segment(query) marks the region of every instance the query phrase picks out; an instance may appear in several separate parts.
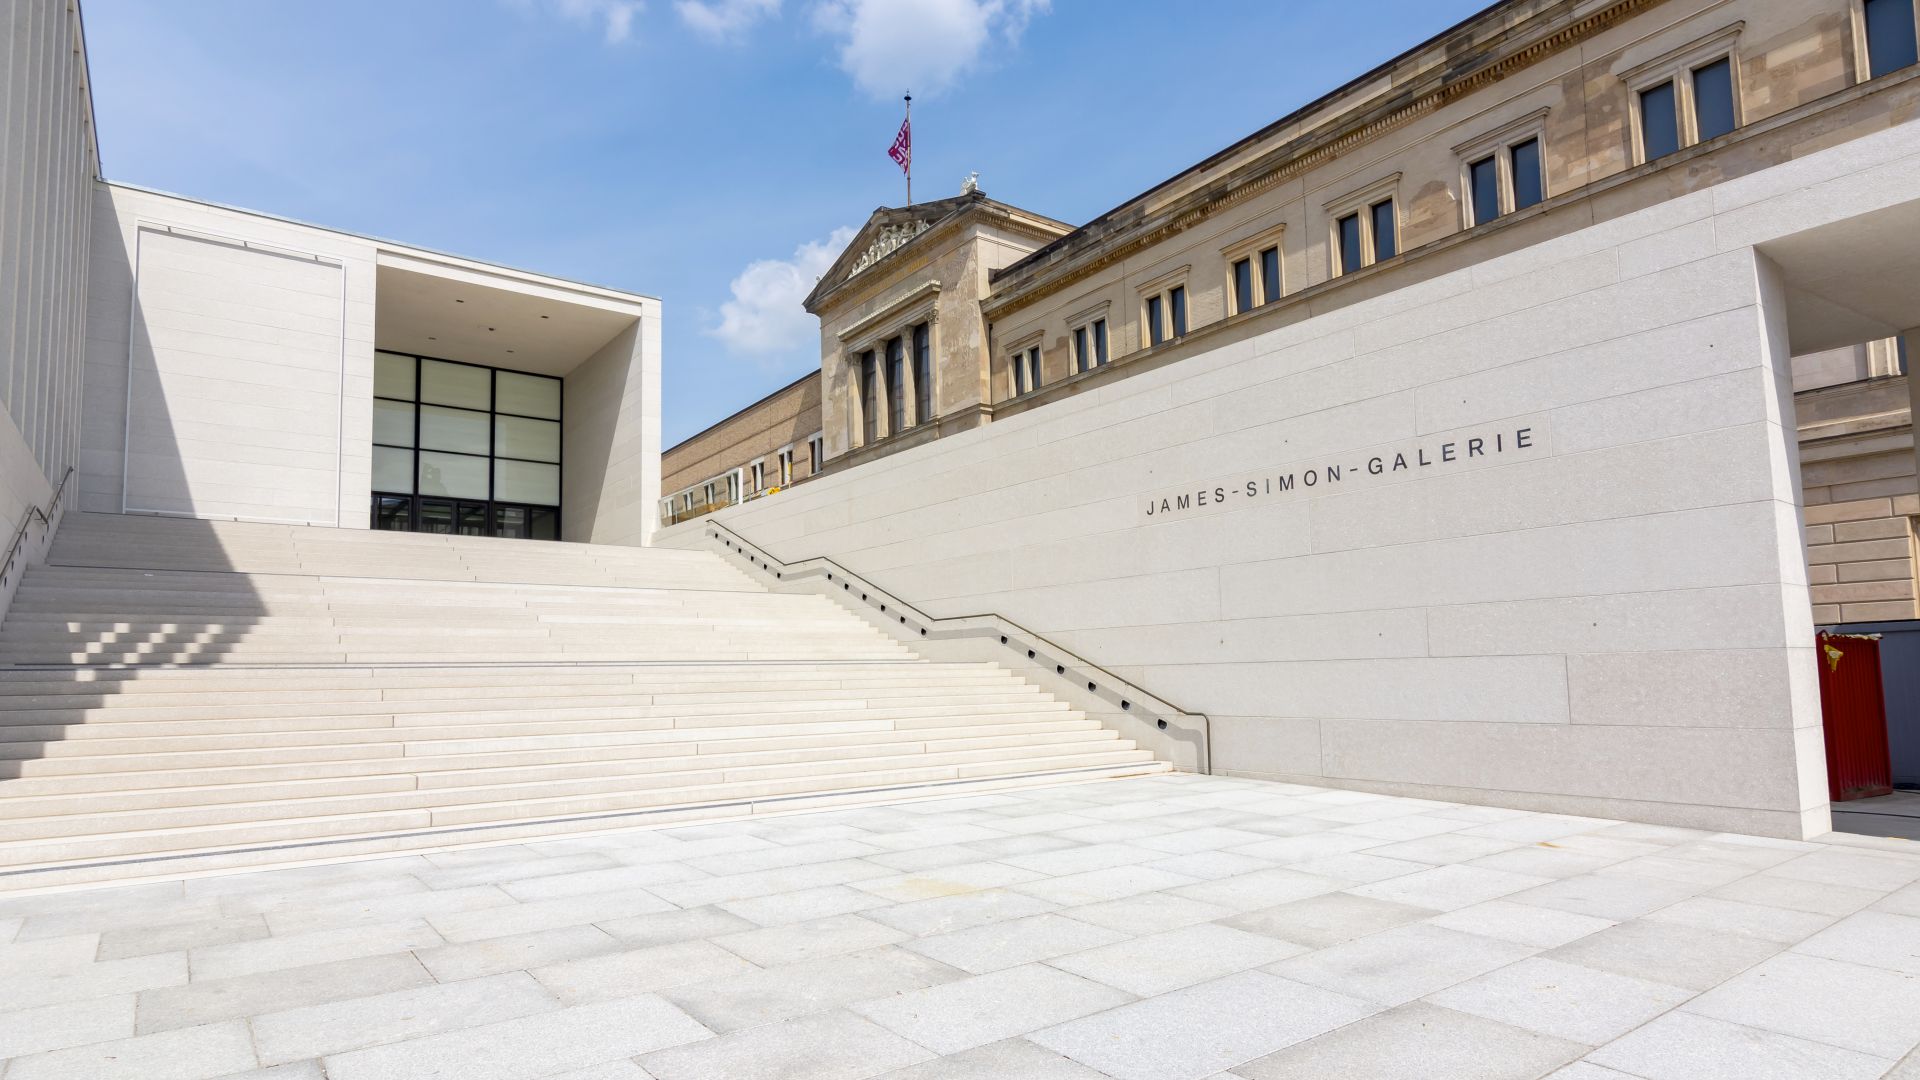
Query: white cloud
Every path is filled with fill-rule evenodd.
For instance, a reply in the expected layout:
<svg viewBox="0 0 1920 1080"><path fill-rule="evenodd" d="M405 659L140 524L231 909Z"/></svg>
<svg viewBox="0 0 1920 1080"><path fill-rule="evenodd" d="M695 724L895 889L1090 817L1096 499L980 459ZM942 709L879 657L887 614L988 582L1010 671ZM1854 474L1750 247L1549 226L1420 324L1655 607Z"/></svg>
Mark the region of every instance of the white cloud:
<svg viewBox="0 0 1920 1080"><path fill-rule="evenodd" d="M984 50L996 36L1008 43L1016 42L1033 16L1048 12L1051 0L821 0L813 9L814 26L840 41L840 65L861 90L877 98L891 98L910 90L917 95L934 96L949 88L978 62Z"/></svg>
<svg viewBox="0 0 1920 1080"><path fill-rule="evenodd" d="M642 0L513 0L514 6L531 10L550 10L572 21L601 27L605 40L611 44L627 41L632 33L634 21L644 7Z"/></svg>
<svg viewBox="0 0 1920 1080"><path fill-rule="evenodd" d="M719 324L707 332L722 341L731 353L771 359L811 344L818 336L818 323L802 308L802 302L824 272L851 241L858 230L849 227L836 228L826 240L801 244L789 260L770 259L753 261L729 284L732 298L721 305Z"/></svg>
<svg viewBox="0 0 1920 1080"><path fill-rule="evenodd" d="M726 41L735 39L759 20L778 16L782 0L677 0L675 8L683 22L694 31L713 40Z"/></svg>

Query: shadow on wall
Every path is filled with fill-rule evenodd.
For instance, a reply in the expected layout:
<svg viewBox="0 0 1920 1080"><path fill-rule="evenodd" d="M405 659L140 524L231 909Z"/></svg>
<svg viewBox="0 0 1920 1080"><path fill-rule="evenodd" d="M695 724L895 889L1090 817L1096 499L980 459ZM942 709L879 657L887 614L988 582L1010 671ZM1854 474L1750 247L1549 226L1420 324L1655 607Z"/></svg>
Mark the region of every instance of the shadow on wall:
<svg viewBox="0 0 1920 1080"><path fill-rule="evenodd" d="M565 425L562 434L562 537L572 542L639 543L640 523L618 520L619 514L656 512L642 489L641 477L623 466L627 444L640 437L639 431L621 431L622 407L629 393L630 363L642 329L637 319L566 376L563 384Z"/></svg>
<svg viewBox="0 0 1920 1080"><path fill-rule="evenodd" d="M115 791L148 786L149 771L171 767L155 757L139 758L137 741L110 747L115 761L101 761L107 743L158 731L141 723L207 722L210 734L221 724L223 708L203 703L150 707L151 695L123 698L164 666L219 663L256 634L270 606L236 564L211 521L169 519L155 536L157 522L137 516L80 513L78 490L69 490L64 500L75 512L61 514L46 558L26 567L0 631L0 798L102 789L100 782L81 787L70 778L116 773ZM121 244L117 264L95 269L96 301L131 311L132 363L119 356L121 377L145 370L148 378L135 378L131 393L142 402L136 445L178 447L181 441L151 359L151 335L139 303L129 303L133 274ZM181 453L156 453L138 462L154 482L187 491ZM9 833L21 839L63 835L56 817L11 821ZM89 380L114 370L110 360L95 354ZM197 752L177 767L204 768L219 763Z"/></svg>

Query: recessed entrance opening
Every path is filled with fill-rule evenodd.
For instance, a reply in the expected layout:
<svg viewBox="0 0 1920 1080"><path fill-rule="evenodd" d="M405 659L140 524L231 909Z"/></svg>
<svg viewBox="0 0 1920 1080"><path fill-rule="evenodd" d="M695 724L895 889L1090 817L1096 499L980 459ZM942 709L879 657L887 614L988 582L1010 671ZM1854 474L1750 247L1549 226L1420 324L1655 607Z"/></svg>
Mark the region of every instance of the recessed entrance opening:
<svg viewBox="0 0 1920 1080"><path fill-rule="evenodd" d="M560 540L562 382L561 378L382 350L375 357L372 520L375 529L458 535Z"/></svg>

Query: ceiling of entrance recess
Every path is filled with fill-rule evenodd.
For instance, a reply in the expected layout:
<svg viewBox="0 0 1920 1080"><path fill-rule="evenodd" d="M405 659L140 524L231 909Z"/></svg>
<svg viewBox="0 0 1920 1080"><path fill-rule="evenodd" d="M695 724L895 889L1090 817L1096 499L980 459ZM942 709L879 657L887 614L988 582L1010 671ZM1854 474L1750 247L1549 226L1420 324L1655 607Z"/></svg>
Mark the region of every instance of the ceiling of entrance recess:
<svg viewBox="0 0 1920 1080"><path fill-rule="evenodd" d="M1910 202L1827 224L1761 245L1760 250L1780 266L1787 289L1789 334L1795 355L1875 341L1920 325L1920 202Z"/></svg>
<svg viewBox="0 0 1920 1080"><path fill-rule="evenodd" d="M566 375L633 323L643 311L638 300L621 299L618 294L536 279L511 278L462 267L399 259L383 253L377 272L375 331L377 348L551 375Z"/></svg>

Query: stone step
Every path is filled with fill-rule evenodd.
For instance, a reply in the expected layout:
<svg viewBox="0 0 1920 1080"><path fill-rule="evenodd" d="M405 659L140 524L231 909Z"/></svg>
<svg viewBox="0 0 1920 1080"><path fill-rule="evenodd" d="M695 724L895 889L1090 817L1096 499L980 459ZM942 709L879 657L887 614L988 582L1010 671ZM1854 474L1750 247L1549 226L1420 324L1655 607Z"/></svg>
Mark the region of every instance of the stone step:
<svg viewBox="0 0 1920 1080"><path fill-rule="evenodd" d="M944 679L936 682L876 681L860 685L795 684L784 687L745 689L741 684L705 691L641 687L629 683L576 686L498 687L491 693L464 688L408 690L370 687L358 690L269 691L192 694L188 693L83 699L66 696L0 698L0 727L17 725L122 724L150 721L280 719L304 716L392 715L501 709L518 703L542 708L680 706L757 703L765 706L818 701L901 701L940 698L977 700L979 695L1024 699L1041 695L1038 688L1009 678Z"/></svg>
<svg viewBox="0 0 1920 1080"><path fill-rule="evenodd" d="M634 700L599 695L578 700L535 698L523 705L479 699L402 702L317 703L303 708L243 706L166 710L164 715L150 715L154 710L109 710L107 715L50 718L37 713L0 713L0 744L15 741L74 741L251 731L288 731L360 726L416 727L452 723L679 717L742 716L768 717L867 710L951 711L1004 706L1047 709L1068 707L1031 687L948 689L939 693L869 693L754 701L706 700L660 702L645 694Z"/></svg>
<svg viewBox="0 0 1920 1080"><path fill-rule="evenodd" d="M963 749L980 745L1023 746L1118 737L1090 719L954 725L950 727L724 738L708 732L686 733L697 737L672 740L650 739L601 746L498 750L479 753L404 755L405 745L388 745L383 756L302 761L286 763L84 772L21 777L6 782L0 807L13 801L108 793L165 793L171 789L201 790L368 779L387 784L392 777L406 777L409 785L439 786L439 774L472 771L537 779L544 776L596 775L599 770L650 770L654 761L688 755L764 756L768 760L827 760L899 748Z"/></svg>
<svg viewBox="0 0 1920 1080"><path fill-rule="evenodd" d="M122 831L183 829L291 819L464 806L479 803L508 804L601 795L637 795L654 788L684 789L763 781L784 781L864 772L968 766L1039 758L1057 763L1081 759L1088 765L1133 760L1135 745L1108 732L1105 737L1047 744L930 750L923 747L888 747L869 754L794 761L740 761L732 754L682 756L635 763L653 768L513 780L472 772L438 774L434 785L409 785L407 776L272 785L266 790L185 788L112 797L91 795L80 798L98 805L76 810L72 800L7 800L21 805L0 806L0 817L7 820L3 853L12 843ZM202 794L239 795L238 799L199 798Z"/></svg>
<svg viewBox="0 0 1920 1080"><path fill-rule="evenodd" d="M711 744L752 739L756 747L797 749L862 742L895 736L933 740L951 738L965 732L1012 733L1060 730L1062 725L1099 726L1080 715L1069 713L1045 717L1001 716L983 722L976 718L922 718L911 721L828 721L781 725L746 725L716 728L641 728L613 732L448 741L418 748L403 742L338 742L329 744L165 752L146 755L57 756L22 759L10 767L24 779L140 772L265 767L308 768L313 776L415 768L414 759L522 754L539 756L539 760L570 760L566 754L625 756L665 753L665 747L694 743Z"/></svg>
<svg viewBox="0 0 1920 1080"><path fill-rule="evenodd" d="M1000 762L905 765L862 771L783 778L714 782L709 775L683 787L665 787L453 804L206 825L134 829L127 831L0 842L0 866L16 869L52 863L141 856L212 847L287 843L388 832L512 822L516 820L613 813L713 802L810 794L845 789L984 778L1008 771ZM1028 758L1021 762L1023 772L1046 772L1102 766L1151 767L1156 764L1148 752L1130 749L1103 753Z"/></svg>
<svg viewBox="0 0 1920 1080"><path fill-rule="evenodd" d="M0 873L0 892L54 891L107 883L127 883L353 859L385 857L411 852L440 851L590 834L600 831L658 827L853 806L889 804L1167 773L1171 767L1155 760L1120 765L1026 771L945 781L887 785L856 785L785 795L710 800L614 813L551 817L474 826L445 826L336 835L305 843L275 843L175 849L149 860L136 855L97 859L58 860L24 865Z"/></svg>
<svg viewBox="0 0 1920 1080"><path fill-rule="evenodd" d="M436 714L398 723L390 715L298 718L300 726L286 731L240 721L217 733L150 733L150 725L108 728L85 738L86 727L23 726L0 729L0 760L18 761L82 756L137 755L203 750L317 746L355 742L463 742L475 740L725 727L776 728L783 725L860 723L1023 716L1080 715L1059 700L1041 698L1032 701L947 705L903 705L698 713L670 709L647 715L632 715L634 710L553 710L549 713L519 710L459 715Z"/></svg>

